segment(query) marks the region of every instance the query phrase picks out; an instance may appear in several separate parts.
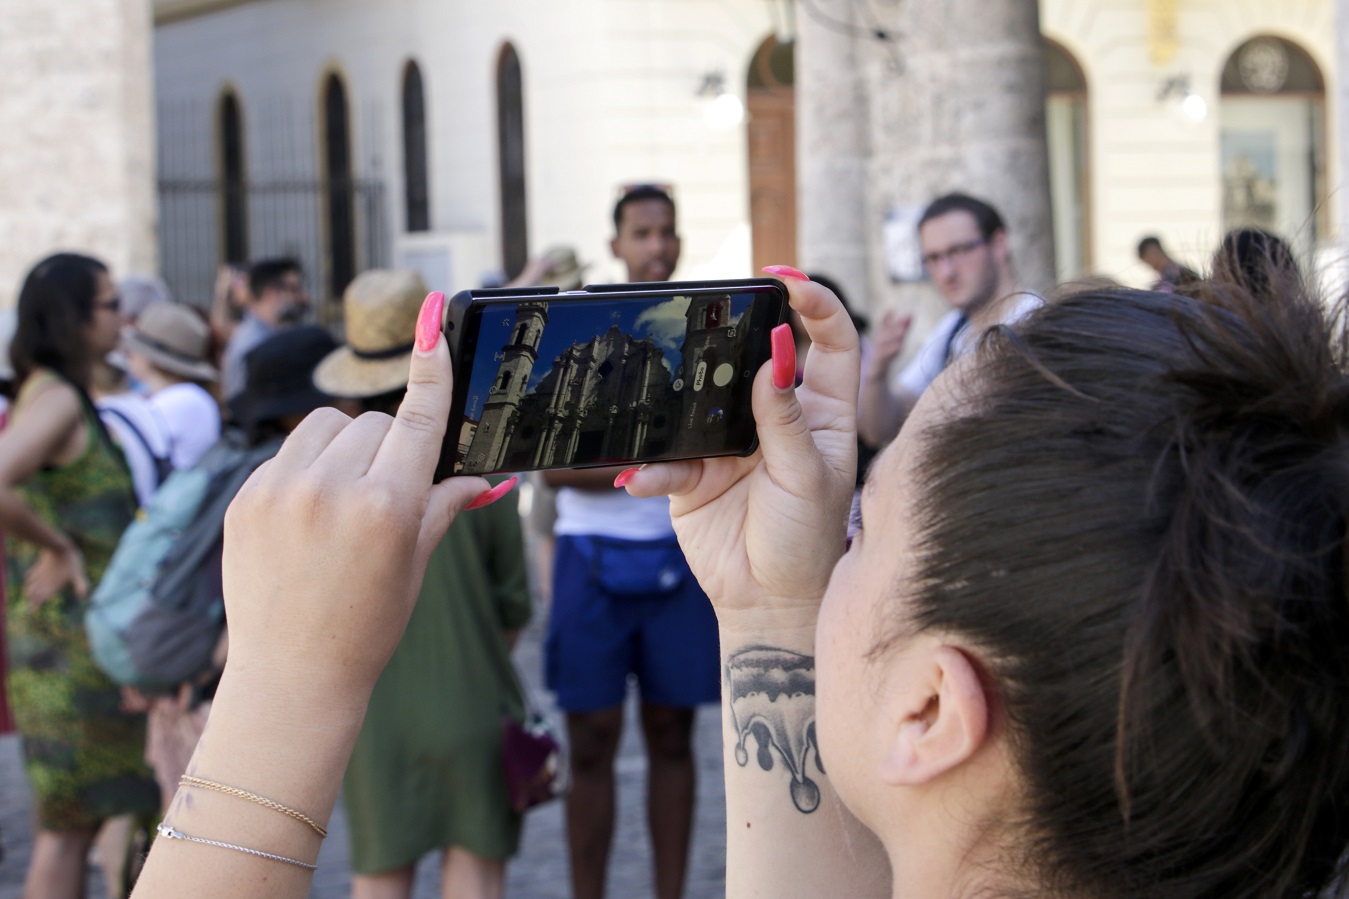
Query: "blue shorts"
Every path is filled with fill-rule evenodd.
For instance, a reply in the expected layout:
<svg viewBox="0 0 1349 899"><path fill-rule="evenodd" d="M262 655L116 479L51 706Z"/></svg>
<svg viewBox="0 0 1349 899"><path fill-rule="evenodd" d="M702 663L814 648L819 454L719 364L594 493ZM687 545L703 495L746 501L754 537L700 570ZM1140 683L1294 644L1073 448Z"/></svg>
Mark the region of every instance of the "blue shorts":
<svg viewBox="0 0 1349 899"><path fill-rule="evenodd" d="M547 687L556 693L559 707L570 712L595 711L623 704L629 675L636 675L644 702L686 708L720 699L720 656L717 623L711 604L697 583L674 538L656 541L633 541L597 536L561 535L557 540L545 663Z"/></svg>

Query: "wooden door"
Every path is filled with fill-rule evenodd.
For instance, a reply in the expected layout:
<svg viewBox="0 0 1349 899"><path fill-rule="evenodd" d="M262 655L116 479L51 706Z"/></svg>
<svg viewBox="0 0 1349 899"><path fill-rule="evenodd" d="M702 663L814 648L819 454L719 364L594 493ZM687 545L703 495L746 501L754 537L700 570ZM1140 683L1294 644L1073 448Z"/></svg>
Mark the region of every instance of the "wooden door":
<svg viewBox="0 0 1349 899"><path fill-rule="evenodd" d="M795 264L797 259L796 222L795 117L794 89L785 85L750 89L747 93L747 139L753 272L772 264Z"/></svg>

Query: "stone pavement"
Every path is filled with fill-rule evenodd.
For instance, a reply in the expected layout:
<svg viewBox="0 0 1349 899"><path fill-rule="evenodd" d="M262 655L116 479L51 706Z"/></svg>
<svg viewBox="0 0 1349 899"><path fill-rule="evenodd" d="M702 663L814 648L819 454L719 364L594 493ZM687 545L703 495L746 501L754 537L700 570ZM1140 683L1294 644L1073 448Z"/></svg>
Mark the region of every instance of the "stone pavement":
<svg viewBox="0 0 1349 899"><path fill-rule="evenodd" d="M697 727L698 801L686 899L713 899L724 895L725 832L719 709L705 706L699 713ZM650 850L645 821L644 785L646 767L633 703L630 708L617 767L619 810L609 876L609 896L624 899L651 895ZM507 868L507 896L525 899L567 899L569 892L562 804L553 803L528 813L520 853ZM30 825L31 797L21 768L17 738L9 736L0 739L0 825L7 855L0 863L0 899L18 899L31 847ZM329 828L331 834L320 855L310 899L338 899L349 894L345 816L339 803ZM547 705L549 697L540 690L542 613L522 637L516 656L537 702ZM414 899L435 899L439 896L435 857L430 855L419 867ZM104 895L92 877L90 899Z"/></svg>

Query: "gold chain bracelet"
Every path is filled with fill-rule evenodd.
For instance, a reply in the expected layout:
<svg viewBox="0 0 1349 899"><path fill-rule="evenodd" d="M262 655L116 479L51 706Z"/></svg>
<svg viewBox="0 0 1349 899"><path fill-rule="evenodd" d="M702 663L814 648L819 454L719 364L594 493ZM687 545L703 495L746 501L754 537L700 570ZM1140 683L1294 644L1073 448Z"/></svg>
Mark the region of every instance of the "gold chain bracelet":
<svg viewBox="0 0 1349 899"><path fill-rule="evenodd" d="M326 838L328 834L327 830L305 814L287 806L248 791L189 775L185 775L180 778L179 786L200 787L224 794L246 799L255 803L283 814L302 822L310 827L322 838Z"/></svg>

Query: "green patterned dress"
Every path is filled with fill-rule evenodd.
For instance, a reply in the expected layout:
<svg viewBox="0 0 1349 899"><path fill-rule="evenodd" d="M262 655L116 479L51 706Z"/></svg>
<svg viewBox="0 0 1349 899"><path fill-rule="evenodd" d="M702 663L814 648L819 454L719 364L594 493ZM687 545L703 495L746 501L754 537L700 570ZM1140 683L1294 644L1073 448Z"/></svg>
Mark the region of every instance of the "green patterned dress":
<svg viewBox="0 0 1349 899"><path fill-rule="evenodd" d="M83 627L84 604L68 589L34 609L24 594L25 575L37 559L37 546L7 538L6 626L9 695L41 826L53 831L93 828L106 818L126 813L151 813L159 808L158 788L144 760L145 716L120 712L120 689L102 673L92 658ZM85 408L86 447L79 459L58 468L44 468L17 489L21 497L44 522L70 536L82 552L90 584L96 584L136 507L130 477L120 451L104 437L91 408ZM37 381L50 375L31 377L25 386L31 390Z"/></svg>

